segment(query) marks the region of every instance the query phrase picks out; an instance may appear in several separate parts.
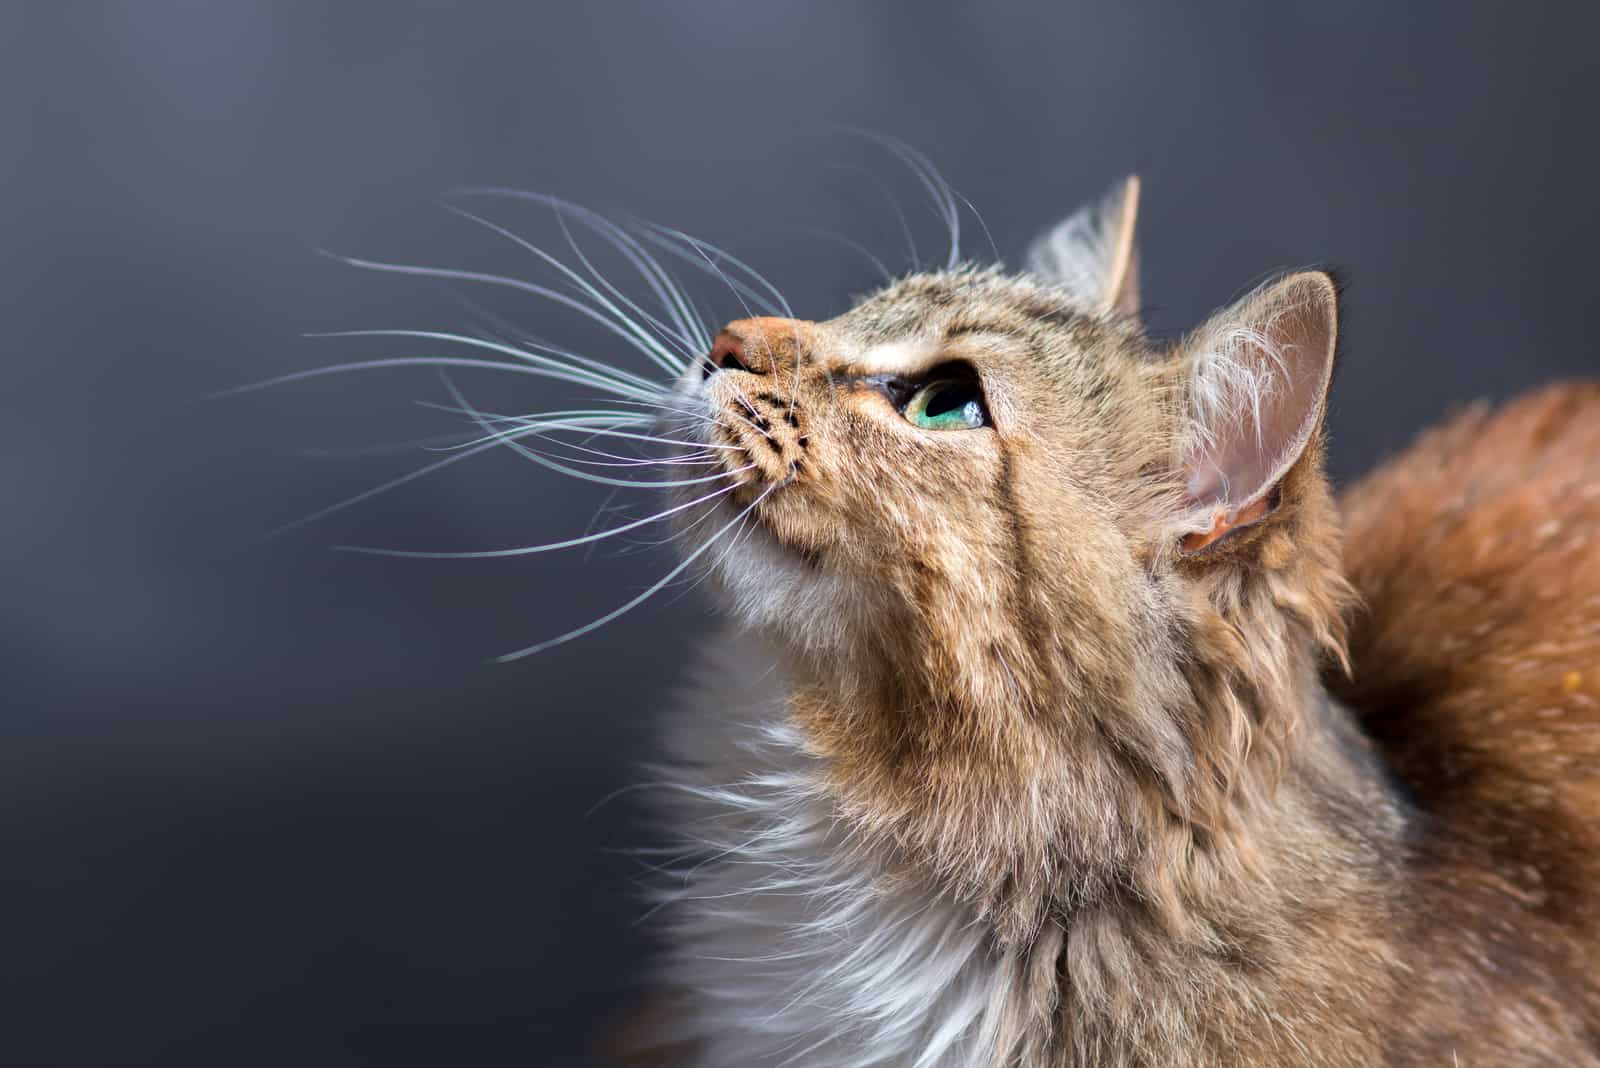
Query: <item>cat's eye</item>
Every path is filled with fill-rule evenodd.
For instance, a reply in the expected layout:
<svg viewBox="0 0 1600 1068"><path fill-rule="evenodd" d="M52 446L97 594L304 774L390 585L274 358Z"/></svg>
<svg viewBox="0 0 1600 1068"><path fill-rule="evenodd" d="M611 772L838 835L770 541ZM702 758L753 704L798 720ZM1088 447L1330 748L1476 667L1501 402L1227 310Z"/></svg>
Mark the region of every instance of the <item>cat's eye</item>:
<svg viewBox="0 0 1600 1068"><path fill-rule="evenodd" d="M928 383L917 390L901 409L906 419L914 425L925 429L942 430L974 429L985 426L988 422L978 382L975 376L968 375L962 377L942 378Z"/></svg>

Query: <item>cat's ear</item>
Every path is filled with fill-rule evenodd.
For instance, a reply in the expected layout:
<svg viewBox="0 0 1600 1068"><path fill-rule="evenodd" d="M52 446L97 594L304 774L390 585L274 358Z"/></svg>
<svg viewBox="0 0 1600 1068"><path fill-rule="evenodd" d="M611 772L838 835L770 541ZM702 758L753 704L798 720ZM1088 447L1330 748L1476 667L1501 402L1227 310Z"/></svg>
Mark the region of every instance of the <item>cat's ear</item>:
<svg viewBox="0 0 1600 1068"><path fill-rule="evenodd" d="M1135 175L1124 179L1094 203L1085 206L1037 238L1028 251L1025 269L1042 281L1065 290L1096 309L1109 310L1132 317L1138 315L1139 293L1135 230L1140 194L1140 179Z"/></svg>
<svg viewBox="0 0 1600 1068"><path fill-rule="evenodd" d="M1255 523L1277 508L1280 485L1319 434L1334 362L1339 299L1333 278L1323 272L1298 273L1262 287L1213 319L1180 344L1174 368L1181 376L1185 411L1178 447L1183 487L1183 549L1190 552L1204 549L1232 530Z"/></svg>

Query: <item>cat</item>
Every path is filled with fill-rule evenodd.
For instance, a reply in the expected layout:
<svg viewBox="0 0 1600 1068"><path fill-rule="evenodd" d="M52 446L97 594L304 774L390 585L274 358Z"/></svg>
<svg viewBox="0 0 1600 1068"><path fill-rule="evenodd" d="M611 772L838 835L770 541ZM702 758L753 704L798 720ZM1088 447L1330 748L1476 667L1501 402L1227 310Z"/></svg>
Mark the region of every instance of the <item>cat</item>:
<svg viewBox="0 0 1600 1068"><path fill-rule="evenodd" d="M959 266L897 279L829 322L755 315L729 323L678 380L654 433L728 478L708 505L698 484L673 489L682 543L706 565L728 621L669 726L662 820L680 855L661 880L659 996L637 1027L636 1062L697 1066L1104 1066L1600 1065L1600 387L1577 383L1457 417L1336 501L1323 472L1325 410L1337 352L1339 285L1327 273L1303 270L1266 283L1173 346L1154 343L1141 329L1134 231L1140 185L1132 178L1043 236L1019 273Z"/></svg>
<svg viewBox="0 0 1600 1068"><path fill-rule="evenodd" d="M1600 383L1553 385L1498 408L1468 408L1336 499L1323 472L1326 408L1338 348L1340 287L1327 272L1301 271L1270 280L1174 344L1154 341L1141 326L1135 226L1141 185L1131 178L1039 238L1019 272L962 263L955 200L916 155L896 148L940 200L953 238L946 266L898 278L825 323L798 319L760 275L718 249L661 227L635 233L553 198L488 190L554 208L582 270L463 210L561 275L562 289L491 274L349 260L362 267L506 287L576 309L646 356L671 383L540 343L419 331L372 331L468 348L471 355L373 361L312 371L417 363L493 368L597 388L615 405L526 416L484 415L450 389L478 431L420 474L497 446L608 486L640 483L587 468L643 465L595 446L611 440L666 448L668 507L646 518L545 546L452 555L499 556L576 546L670 520L683 559L656 584L600 620L501 658L525 656L588 633L685 575L706 575L727 619L667 726L658 813L672 846L659 871L657 992L624 1041L633 1063L715 1068L1198 1068L1202 1066L1600 1066ZM713 336L649 244L712 272L751 310ZM604 240L652 294L641 304L606 279L574 240L571 223Z"/></svg>

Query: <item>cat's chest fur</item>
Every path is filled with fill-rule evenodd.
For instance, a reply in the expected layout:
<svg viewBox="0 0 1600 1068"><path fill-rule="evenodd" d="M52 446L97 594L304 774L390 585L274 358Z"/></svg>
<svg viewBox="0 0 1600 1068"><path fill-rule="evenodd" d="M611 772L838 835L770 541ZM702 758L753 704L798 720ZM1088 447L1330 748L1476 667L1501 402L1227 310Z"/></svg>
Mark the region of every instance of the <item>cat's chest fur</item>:
<svg viewBox="0 0 1600 1068"><path fill-rule="evenodd" d="M969 909L924 887L886 878L877 859L862 852L819 783L820 763L806 752L800 732L783 719L781 687L769 654L752 640L719 642L669 737L669 828L676 850L663 910L669 941L666 981L686 998L671 1028L696 1051L695 1065L753 1067L810 1065L939 1068L988 1064L1016 1038L1013 1008L1018 962L995 946Z"/></svg>

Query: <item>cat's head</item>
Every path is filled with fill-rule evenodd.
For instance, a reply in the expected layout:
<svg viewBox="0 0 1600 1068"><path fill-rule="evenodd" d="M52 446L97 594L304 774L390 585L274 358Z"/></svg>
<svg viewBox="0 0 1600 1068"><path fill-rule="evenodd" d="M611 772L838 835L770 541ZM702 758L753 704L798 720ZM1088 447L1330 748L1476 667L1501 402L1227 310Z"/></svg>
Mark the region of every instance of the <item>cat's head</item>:
<svg viewBox="0 0 1600 1068"><path fill-rule="evenodd" d="M751 317L730 323L678 386L679 432L707 444L742 484L692 527L689 545L702 549L735 617L777 641L794 677L793 711L837 770L842 795L910 846L945 835L1023 838L1022 824L1043 824L1003 864L1054 866L1067 853L1136 847L1111 794L1145 791L1147 807L1213 821L1251 749L1273 731L1254 684L1286 694L1303 680L1314 645L1338 646L1342 585L1333 562L1337 534L1320 465L1323 408L1334 362L1336 286L1322 272L1297 273L1261 287L1175 345L1154 344L1140 328L1133 235L1138 186L1131 180L1041 238L1022 274L963 269L904 278L826 322Z"/></svg>

